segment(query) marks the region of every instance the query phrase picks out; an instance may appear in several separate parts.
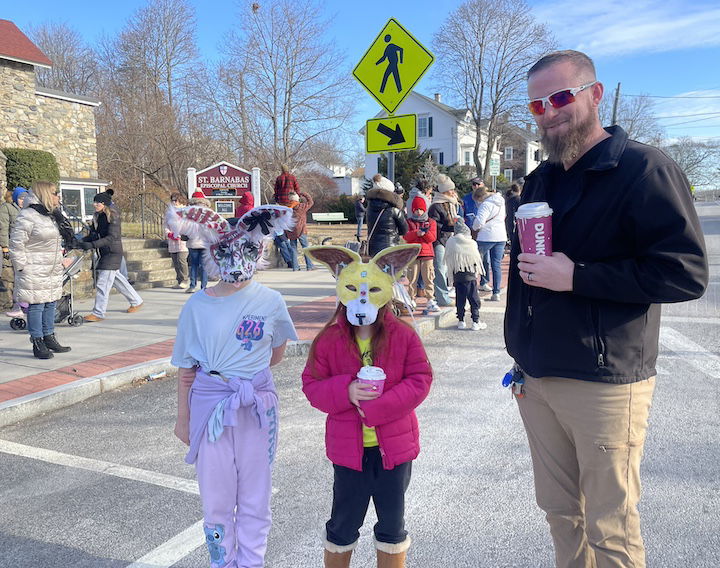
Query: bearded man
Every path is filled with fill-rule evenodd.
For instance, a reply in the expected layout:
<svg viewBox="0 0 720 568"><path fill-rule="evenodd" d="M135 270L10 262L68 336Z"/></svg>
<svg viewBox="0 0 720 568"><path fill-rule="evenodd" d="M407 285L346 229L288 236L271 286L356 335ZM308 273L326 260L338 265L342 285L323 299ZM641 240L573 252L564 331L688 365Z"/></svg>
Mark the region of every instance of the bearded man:
<svg viewBox="0 0 720 568"><path fill-rule="evenodd" d="M547 202L552 209L552 256L521 254L518 236L513 237L505 328L506 348L515 361L514 388L530 446L538 505L545 511L554 543L557 566L579 568L646 567L637 506L640 495L640 463L655 382L661 303L699 299L708 284L708 271L704 241L685 175L675 163L658 149L635 142L619 127L602 128L597 111L604 91L590 58L578 51L560 51L544 56L528 72L529 109L534 116L549 158L526 178L521 203Z"/></svg>

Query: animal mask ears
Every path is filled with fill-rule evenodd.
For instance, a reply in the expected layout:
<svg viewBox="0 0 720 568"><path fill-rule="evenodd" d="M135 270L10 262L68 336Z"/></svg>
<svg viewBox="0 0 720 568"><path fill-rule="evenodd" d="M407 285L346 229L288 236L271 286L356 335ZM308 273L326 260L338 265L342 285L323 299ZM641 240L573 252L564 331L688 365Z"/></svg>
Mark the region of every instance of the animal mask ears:
<svg viewBox="0 0 720 568"><path fill-rule="evenodd" d="M395 280L399 279L403 270L418 256L420 249L420 245L416 244L408 244L404 245L400 245L384 249L376 254L372 260L381 270L393 276Z"/></svg>
<svg viewBox="0 0 720 568"><path fill-rule="evenodd" d="M307 254L314 260L327 266L333 275L337 277L341 270L355 262L362 262L362 258L356 253L344 247L329 245L324 245L320 246L312 246L303 249L303 254Z"/></svg>

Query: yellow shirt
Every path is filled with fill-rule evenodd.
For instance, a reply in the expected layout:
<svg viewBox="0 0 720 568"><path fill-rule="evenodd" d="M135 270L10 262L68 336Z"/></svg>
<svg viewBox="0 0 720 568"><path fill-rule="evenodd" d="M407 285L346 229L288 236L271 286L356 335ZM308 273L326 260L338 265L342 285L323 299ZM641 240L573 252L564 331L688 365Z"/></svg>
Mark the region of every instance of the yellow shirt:
<svg viewBox="0 0 720 568"><path fill-rule="evenodd" d="M371 342L371 338L363 339L356 336L356 341L360 352L363 365L372 365ZM368 427L363 424L363 447L375 447L379 445L374 427Z"/></svg>

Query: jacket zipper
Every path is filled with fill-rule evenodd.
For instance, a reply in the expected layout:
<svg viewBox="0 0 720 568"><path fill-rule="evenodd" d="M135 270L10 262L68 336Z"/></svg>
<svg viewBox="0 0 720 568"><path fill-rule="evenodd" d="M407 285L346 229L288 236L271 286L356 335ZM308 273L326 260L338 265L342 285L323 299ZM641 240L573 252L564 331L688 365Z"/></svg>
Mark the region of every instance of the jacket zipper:
<svg viewBox="0 0 720 568"><path fill-rule="evenodd" d="M591 308L592 321L596 347L597 357L597 365L601 368L605 367L605 346L600 329L600 318L599 309L595 304Z"/></svg>

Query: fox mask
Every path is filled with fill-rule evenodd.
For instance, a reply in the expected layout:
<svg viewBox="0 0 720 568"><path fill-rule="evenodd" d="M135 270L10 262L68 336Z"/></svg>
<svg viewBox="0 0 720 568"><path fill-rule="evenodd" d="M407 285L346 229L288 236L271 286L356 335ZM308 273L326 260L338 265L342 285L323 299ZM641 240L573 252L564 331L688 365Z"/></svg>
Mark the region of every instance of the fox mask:
<svg viewBox="0 0 720 568"><path fill-rule="evenodd" d="M303 250L303 254L308 254L312 259L327 266L337 279L337 298L346 307L348 321L354 326L369 325L376 321L379 309L393 298L393 285L400 277L404 269L415 259L421 248L419 244L407 244L387 248L379 252L367 262L363 262L360 255L344 247L327 245L309 247Z"/></svg>

